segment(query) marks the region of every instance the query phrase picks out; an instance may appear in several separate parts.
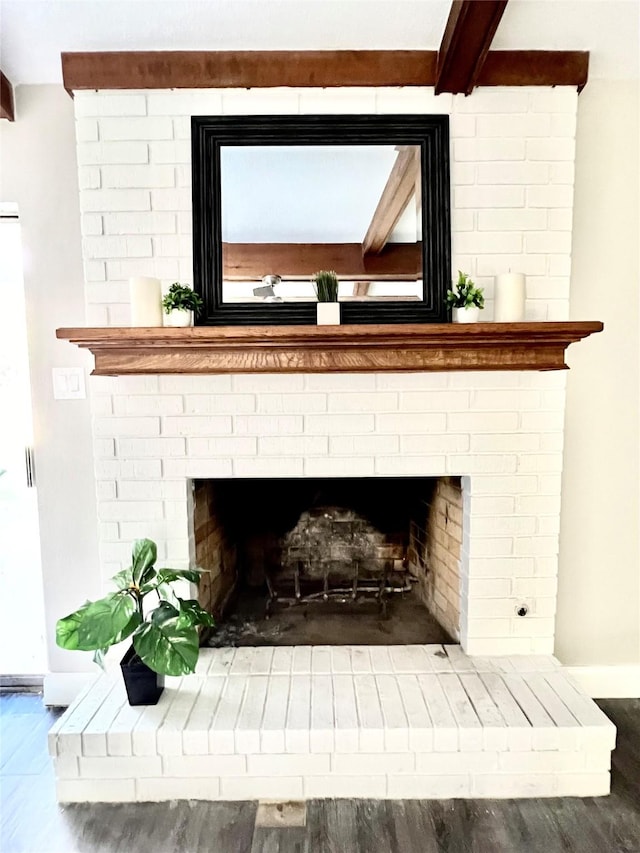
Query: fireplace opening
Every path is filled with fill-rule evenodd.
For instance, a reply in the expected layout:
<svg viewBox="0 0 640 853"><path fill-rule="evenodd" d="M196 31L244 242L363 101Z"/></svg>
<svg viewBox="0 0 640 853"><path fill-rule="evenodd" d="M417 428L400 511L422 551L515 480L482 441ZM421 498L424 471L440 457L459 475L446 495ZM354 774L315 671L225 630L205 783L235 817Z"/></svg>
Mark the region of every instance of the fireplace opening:
<svg viewBox="0 0 640 853"><path fill-rule="evenodd" d="M384 644L439 643L458 641L459 613L459 568L462 537L462 493L460 477L430 478L235 479L194 481L194 526L196 563L204 572L199 593L200 603L216 618L216 627L203 639L211 646Z"/></svg>

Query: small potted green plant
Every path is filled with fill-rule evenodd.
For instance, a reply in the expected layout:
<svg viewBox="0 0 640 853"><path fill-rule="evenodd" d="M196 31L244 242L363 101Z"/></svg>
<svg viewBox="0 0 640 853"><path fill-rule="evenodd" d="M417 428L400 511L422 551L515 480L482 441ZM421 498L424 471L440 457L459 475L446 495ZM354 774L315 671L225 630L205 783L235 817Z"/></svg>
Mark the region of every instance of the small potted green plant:
<svg viewBox="0 0 640 853"><path fill-rule="evenodd" d="M452 310L452 319L454 323L474 323L478 321L480 310L484 308L484 302L483 289L477 287L467 274L459 270L455 290L451 289L447 291L447 304Z"/></svg>
<svg viewBox="0 0 640 853"><path fill-rule="evenodd" d="M329 271L321 270L314 274L312 281L317 300L317 325L340 325L340 307L338 299L339 282L335 271Z"/></svg>
<svg viewBox="0 0 640 853"><path fill-rule="evenodd" d="M194 315L199 314L203 306L203 300L188 286L175 282L170 286L168 291L162 300L162 305L166 316L165 326L182 327L194 326Z"/></svg>
<svg viewBox="0 0 640 853"><path fill-rule="evenodd" d="M80 609L59 620L56 629L56 642L62 648L71 650L94 651L94 660L102 666L105 654L111 646L131 637L133 643L120 663L130 705L155 705L164 689L164 675L177 676L194 673L199 653L198 626L212 626L214 621L211 615L200 607L196 600L180 598L172 589L176 582L199 582L200 571L164 568L156 570L157 548L153 540L144 539L134 542L131 567L121 571L112 578L118 590L97 601L85 603ZM156 599L155 607L148 609L142 604L149 594Z"/></svg>

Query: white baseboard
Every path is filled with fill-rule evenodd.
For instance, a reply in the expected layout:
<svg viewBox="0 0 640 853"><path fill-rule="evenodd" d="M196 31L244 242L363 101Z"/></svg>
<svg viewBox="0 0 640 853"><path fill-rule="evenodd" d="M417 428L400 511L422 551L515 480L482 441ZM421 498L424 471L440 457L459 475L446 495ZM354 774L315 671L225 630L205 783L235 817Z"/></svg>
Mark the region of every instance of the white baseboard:
<svg viewBox="0 0 640 853"><path fill-rule="evenodd" d="M82 690L97 678L96 671L92 672L65 672L49 673L44 677L43 692L43 701L45 705L66 707L75 699Z"/></svg>
<svg viewBox="0 0 640 853"><path fill-rule="evenodd" d="M592 698L640 698L640 664L629 664L627 665L568 666L563 667L566 672L571 675L583 690Z"/></svg>

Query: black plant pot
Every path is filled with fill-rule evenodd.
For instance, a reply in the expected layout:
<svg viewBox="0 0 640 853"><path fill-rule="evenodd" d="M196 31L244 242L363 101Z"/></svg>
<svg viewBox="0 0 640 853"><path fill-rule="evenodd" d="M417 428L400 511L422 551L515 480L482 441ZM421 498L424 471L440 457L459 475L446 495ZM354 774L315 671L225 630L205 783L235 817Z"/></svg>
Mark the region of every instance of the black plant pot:
<svg viewBox="0 0 640 853"><path fill-rule="evenodd" d="M145 705L156 705L164 688L164 675L159 674L149 668L136 653L132 645L123 658L120 665L130 706Z"/></svg>

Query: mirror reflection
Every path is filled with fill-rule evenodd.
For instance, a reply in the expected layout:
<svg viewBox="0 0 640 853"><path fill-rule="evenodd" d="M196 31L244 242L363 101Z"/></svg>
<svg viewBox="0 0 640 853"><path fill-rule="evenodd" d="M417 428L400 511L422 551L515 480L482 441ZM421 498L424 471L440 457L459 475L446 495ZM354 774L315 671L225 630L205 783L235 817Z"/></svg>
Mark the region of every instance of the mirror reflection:
<svg viewBox="0 0 640 853"><path fill-rule="evenodd" d="M340 280L339 301L419 301L423 299L421 174L419 145L342 145L222 146L220 150L223 301L230 303L297 302L316 301L310 278L319 270L334 270Z"/></svg>

